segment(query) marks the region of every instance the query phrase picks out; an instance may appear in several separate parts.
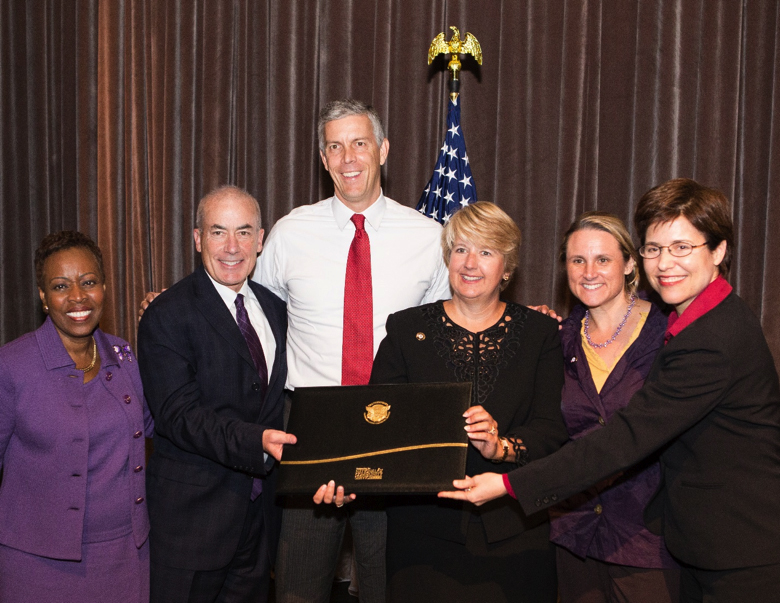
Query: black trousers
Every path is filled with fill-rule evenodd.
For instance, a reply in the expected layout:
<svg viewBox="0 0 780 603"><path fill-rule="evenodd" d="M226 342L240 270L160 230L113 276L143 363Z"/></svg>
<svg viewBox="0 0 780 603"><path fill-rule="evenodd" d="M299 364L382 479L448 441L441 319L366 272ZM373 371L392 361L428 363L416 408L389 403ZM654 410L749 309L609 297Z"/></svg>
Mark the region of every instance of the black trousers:
<svg viewBox="0 0 780 603"><path fill-rule="evenodd" d="M264 603L268 601L270 581L270 559L267 533L263 524L262 495L249 504L238 548L230 563L225 567L217 570L203 571L175 568L159 563L151 562L151 603Z"/></svg>
<svg viewBox="0 0 780 603"><path fill-rule="evenodd" d="M681 603L780 603L780 563L770 565L718 571L700 569L687 566L682 567L681 586Z"/></svg>

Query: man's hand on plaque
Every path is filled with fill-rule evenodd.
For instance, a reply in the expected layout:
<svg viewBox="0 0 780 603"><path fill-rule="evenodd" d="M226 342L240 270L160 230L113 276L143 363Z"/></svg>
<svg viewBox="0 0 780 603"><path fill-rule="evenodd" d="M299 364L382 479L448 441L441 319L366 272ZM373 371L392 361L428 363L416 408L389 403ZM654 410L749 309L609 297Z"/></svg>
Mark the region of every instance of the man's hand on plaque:
<svg viewBox="0 0 780 603"><path fill-rule="evenodd" d="M345 495L345 491L343 486L336 487L335 481L331 480L327 484L323 484L316 492L313 497L314 504L334 504L339 508L356 499L356 494Z"/></svg>
<svg viewBox="0 0 780 603"><path fill-rule="evenodd" d="M282 431L271 429L266 429L263 433L262 440L263 450L279 462L282 457L283 449L284 445L296 444L297 440L296 436Z"/></svg>

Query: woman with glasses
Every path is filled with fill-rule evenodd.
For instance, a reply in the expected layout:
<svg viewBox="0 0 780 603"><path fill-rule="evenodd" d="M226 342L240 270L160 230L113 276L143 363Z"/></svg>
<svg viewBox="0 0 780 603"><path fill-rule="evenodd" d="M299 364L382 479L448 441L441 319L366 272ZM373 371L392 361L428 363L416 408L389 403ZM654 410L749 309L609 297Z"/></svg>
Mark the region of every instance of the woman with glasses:
<svg viewBox="0 0 780 603"><path fill-rule="evenodd" d="M660 450L662 482L644 512L645 523L655 533L662 533L670 553L681 563L681 601L776 603L780 573L780 390L774 362L757 318L726 281L732 254L732 225L728 202L722 193L687 179L675 179L649 190L639 201L634 221L643 245L640 250L650 284L673 309L664 336L664 342L641 390L601 428L565 446L559 452L503 475L488 473L455 482L456 491L439 493L442 497L466 500L478 505L510 493L527 513L553 505Z"/></svg>
<svg viewBox="0 0 780 603"><path fill-rule="evenodd" d="M561 407L570 437L574 440L602 427L616 411L624 407L642 384L662 343L667 320L660 308L637 296L639 256L623 223L617 216L592 210L579 216L564 235L559 257L565 266L570 291L579 301L563 324L560 332L565 364ZM609 477L551 509L550 540L556 544L557 568L561 603L584 603L619 600L619 594L632 603L676 603L679 598L679 566L667 551L662 537L648 531L642 519L643 510L660 483L660 466L655 455L637 465Z"/></svg>

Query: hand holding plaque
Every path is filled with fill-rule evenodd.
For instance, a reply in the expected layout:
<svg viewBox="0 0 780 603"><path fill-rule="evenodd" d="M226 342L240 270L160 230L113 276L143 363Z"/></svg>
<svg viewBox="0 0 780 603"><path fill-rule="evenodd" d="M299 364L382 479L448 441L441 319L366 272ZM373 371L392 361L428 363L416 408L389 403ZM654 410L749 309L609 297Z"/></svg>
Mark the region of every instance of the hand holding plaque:
<svg viewBox="0 0 780 603"><path fill-rule="evenodd" d="M332 480L326 484L322 484L313 497L314 504L334 504L339 508L352 501L357 497L354 493L346 495L343 486L336 486L335 482Z"/></svg>

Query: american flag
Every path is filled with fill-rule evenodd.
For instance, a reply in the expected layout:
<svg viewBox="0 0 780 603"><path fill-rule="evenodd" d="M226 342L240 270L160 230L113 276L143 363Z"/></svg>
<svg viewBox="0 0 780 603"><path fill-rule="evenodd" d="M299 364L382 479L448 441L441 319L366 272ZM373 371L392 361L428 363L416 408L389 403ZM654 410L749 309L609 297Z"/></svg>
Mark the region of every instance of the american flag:
<svg viewBox="0 0 780 603"><path fill-rule="evenodd" d="M447 121L448 130L432 176L425 189L417 206L419 212L445 225L454 212L478 200L466 151L464 137L460 125L460 113L459 96L449 102Z"/></svg>

